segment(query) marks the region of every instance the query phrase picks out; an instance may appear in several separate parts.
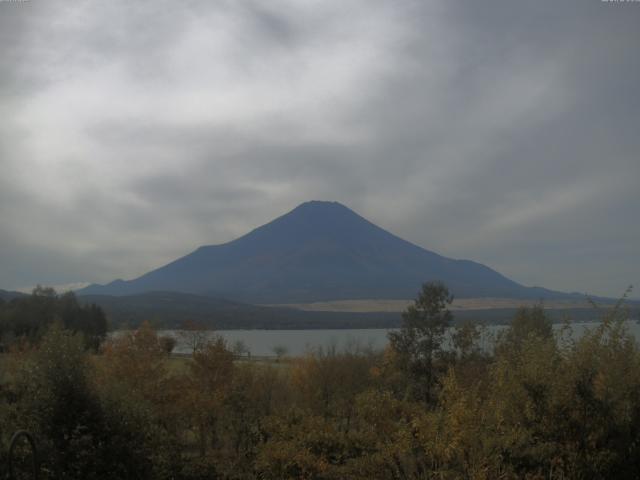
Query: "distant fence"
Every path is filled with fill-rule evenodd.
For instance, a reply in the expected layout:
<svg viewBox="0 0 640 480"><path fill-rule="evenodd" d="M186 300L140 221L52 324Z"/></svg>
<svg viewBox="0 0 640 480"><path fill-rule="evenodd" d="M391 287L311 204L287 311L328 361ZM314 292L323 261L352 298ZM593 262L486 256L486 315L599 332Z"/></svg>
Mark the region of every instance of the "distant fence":
<svg viewBox="0 0 640 480"><path fill-rule="evenodd" d="M274 361L280 358L276 355L234 355L234 361ZM182 352L173 352L169 355L172 357L185 358L190 358L194 355L192 353Z"/></svg>

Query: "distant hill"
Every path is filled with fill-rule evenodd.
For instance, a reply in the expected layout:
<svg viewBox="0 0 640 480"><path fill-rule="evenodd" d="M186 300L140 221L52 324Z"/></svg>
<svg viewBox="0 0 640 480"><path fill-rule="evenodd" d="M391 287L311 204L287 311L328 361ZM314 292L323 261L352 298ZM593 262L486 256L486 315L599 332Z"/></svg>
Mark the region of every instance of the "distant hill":
<svg viewBox="0 0 640 480"><path fill-rule="evenodd" d="M210 329L326 329L355 328L392 328L400 325L400 314L396 312L357 313L351 312L309 312L288 308L266 307L245 304L204 296L174 292L149 292L125 296L85 295L80 297L82 302L98 304L105 312L111 324L111 329L136 327L146 320L150 322L155 328L179 329L187 319Z"/></svg>
<svg viewBox="0 0 640 480"><path fill-rule="evenodd" d="M78 294L127 295L153 291L169 291L213 296L251 303L283 303L372 298L401 299L414 298L422 283L429 280L443 280L457 297L538 298L571 298L572 295L535 287L526 287L479 263L447 258L408 242L378 227L341 204L334 202L311 201L231 242L220 245L200 247L193 252L166 265L130 281L117 280L106 285L89 285Z"/></svg>
<svg viewBox="0 0 640 480"><path fill-rule="evenodd" d="M26 294L19 292L13 291L9 291L0 289L0 299L7 301L12 300L12 299L26 296Z"/></svg>
<svg viewBox="0 0 640 480"><path fill-rule="evenodd" d="M400 312L303 311L291 308L257 306L197 295L173 292L149 292L125 296L90 295L79 297L82 302L98 304L105 312L110 322L110 329L131 328L137 327L145 320L150 322L154 327L162 329L176 329L181 327L186 319L210 329L222 330L233 329L346 329L369 328L398 328L402 322ZM497 308L493 309L475 309L454 311L455 323L470 320L491 324L505 324L510 322L516 312L516 308ZM598 319L599 312L592 308L561 308L546 310L551 319L556 322L561 322L567 314L575 321L589 321Z"/></svg>

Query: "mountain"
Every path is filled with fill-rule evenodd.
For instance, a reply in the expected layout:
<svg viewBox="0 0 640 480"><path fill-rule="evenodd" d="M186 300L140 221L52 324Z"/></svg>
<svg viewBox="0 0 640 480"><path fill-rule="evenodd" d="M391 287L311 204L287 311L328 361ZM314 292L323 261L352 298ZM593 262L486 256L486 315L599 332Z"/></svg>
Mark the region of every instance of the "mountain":
<svg viewBox="0 0 640 480"><path fill-rule="evenodd" d="M569 295L540 288L522 286L484 265L468 260L458 260L447 258L408 242L375 225L337 202L311 201L233 241L220 245L204 246L179 259L130 281L118 280L103 286L95 284L80 290L78 294L127 295L153 291L170 291L213 296L251 303L284 303L347 299L392 298L414 298L422 283L431 280L442 280L457 297L560 298Z"/></svg>

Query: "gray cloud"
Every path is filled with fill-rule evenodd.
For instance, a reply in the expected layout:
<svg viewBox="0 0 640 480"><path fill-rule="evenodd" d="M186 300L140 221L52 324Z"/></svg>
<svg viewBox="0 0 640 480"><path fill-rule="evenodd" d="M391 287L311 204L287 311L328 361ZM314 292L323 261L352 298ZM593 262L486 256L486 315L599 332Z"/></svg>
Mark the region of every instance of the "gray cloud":
<svg viewBox="0 0 640 480"><path fill-rule="evenodd" d="M0 4L0 221L0 288L134 277L203 245L228 241L311 198L340 200L376 223L420 245L448 256L478 260L525 284L615 296L640 278L640 226L637 222L640 106L639 6L633 3L579 2L404 2L350 1L342 2L246 1L32 2Z"/></svg>

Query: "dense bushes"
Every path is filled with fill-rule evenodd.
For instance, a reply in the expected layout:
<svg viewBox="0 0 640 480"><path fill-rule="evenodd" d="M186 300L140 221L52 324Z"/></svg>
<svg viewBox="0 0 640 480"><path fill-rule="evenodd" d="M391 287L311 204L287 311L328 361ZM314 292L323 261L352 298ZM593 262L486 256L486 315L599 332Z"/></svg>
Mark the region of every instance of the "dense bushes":
<svg viewBox="0 0 640 480"><path fill-rule="evenodd" d="M640 350L626 328L628 318L621 306L605 314L600 326L575 341L566 328L554 334L542 308L521 309L510 328L496 338L491 352L479 347L478 328L467 324L454 331L449 348L444 346L440 326L448 317L446 295L435 310L422 310L419 302L408 316L407 329L383 351L321 349L301 357L268 364L236 361L222 339L198 346L190 359L168 357L161 340L149 326L107 340L99 354L87 353L82 337L53 324L37 346L5 354L0 416L3 442L10 430L24 426L35 433L43 454L44 478L175 479L512 479L573 479L638 478L640 474ZM421 332L434 333L424 345ZM446 294L443 289L426 294Z"/></svg>

